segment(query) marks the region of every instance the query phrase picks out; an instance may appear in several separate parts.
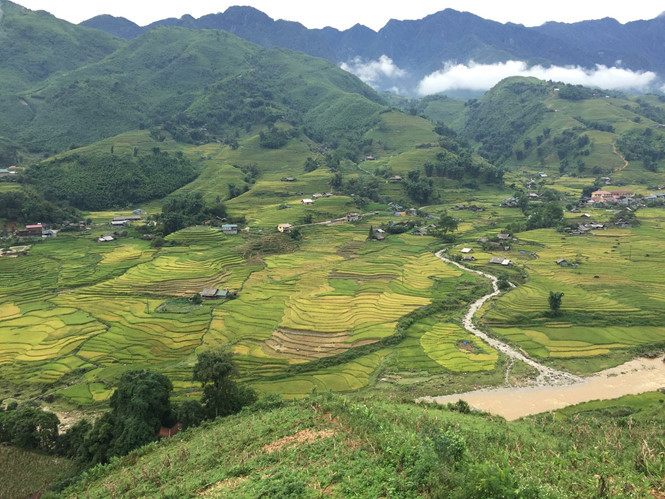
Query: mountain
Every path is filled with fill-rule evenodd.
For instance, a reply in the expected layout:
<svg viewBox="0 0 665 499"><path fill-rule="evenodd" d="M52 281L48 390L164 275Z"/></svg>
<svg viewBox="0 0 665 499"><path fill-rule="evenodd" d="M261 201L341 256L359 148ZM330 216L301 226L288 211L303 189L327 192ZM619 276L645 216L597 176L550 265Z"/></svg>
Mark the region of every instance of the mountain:
<svg viewBox="0 0 665 499"><path fill-rule="evenodd" d="M140 29L146 31L162 25L186 27L192 29L218 29L225 30L265 47L281 46L326 59L337 64L356 62L361 68L349 68L362 76L363 65L387 55L402 72L369 78L365 72L364 78L378 89L385 90L395 85L413 90L418 82L431 73L442 69L445 62L464 63L471 62L490 63L518 60L533 64L592 67L599 63L608 66L618 65L633 70L648 70L665 73L665 58L662 48L665 43L664 18L620 24L614 18L570 24L551 23L529 28L513 23L501 24L469 13L447 9L418 20L391 20L378 33L360 25L341 31L334 28L308 29L298 23L274 19L251 7L231 7L223 13L213 14L196 19L190 16L162 20ZM98 27L114 34L123 32L126 20L104 17L103 23L96 18L84 24ZM136 36L137 30L127 30L127 38Z"/></svg>
<svg viewBox="0 0 665 499"><path fill-rule="evenodd" d="M257 125L272 125L281 120L302 128L313 137L333 141L356 130L366 131L385 107L383 100L371 89L355 77L322 59L280 48L266 49L223 31L160 26L130 41L124 41L93 29L71 25L44 13L36 13L9 4L3 25L16 44L11 56L0 61L0 73L10 73L15 67L31 69L32 65L20 65L22 53L19 43L33 43L34 34L67 30L68 36L62 43L48 70L37 76L15 77L15 87L0 94L0 109L5 111L0 134L28 145L35 150L59 151L67 147L90 143L129 130L167 125L170 131L186 141L208 141ZM61 61L60 50L79 62ZM19 34L23 25L31 26L26 35Z"/></svg>
<svg viewBox="0 0 665 499"><path fill-rule="evenodd" d="M84 28L59 19L44 11L32 11L11 2L4 0L0 4L1 13L0 20L0 79L2 83L0 90L1 96L40 82L59 71L71 70L102 59L123 44L122 40L96 30Z"/></svg>
<svg viewBox="0 0 665 499"><path fill-rule="evenodd" d="M123 17L116 17L109 15L99 15L85 21L80 24L82 26L96 29L104 31L114 36L129 40L139 36L146 30L129 20Z"/></svg>

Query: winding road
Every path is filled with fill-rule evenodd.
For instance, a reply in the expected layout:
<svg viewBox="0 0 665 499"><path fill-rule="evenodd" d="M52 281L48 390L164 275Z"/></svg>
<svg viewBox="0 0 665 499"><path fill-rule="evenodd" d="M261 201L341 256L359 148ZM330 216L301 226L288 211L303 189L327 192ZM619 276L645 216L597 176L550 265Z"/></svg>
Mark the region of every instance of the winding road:
<svg viewBox="0 0 665 499"><path fill-rule="evenodd" d="M491 337L477 328L473 323L473 318L477 311L490 299L500 293L498 286L498 279L493 275L466 267L443 256L443 249L434 254L446 263L453 265L464 271L475 273L489 279L492 283L493 292L483 296L471 304L467 312L462 320L464 327L467 331L481 339L493 348L505 354L511 358L519 360L538 370L539 374L535 381L536 386L557 386L574 384L582 381L581 377L577 376L545 366L528 357L505 343Z"/></svg>

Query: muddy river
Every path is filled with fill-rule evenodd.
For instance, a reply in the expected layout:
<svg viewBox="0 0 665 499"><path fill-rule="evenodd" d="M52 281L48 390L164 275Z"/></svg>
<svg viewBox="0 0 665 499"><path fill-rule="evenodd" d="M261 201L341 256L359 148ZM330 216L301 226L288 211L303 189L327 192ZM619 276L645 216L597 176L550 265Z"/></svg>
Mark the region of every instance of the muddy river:
<svg viewBox="0 0 665 499"><path fill-rule="evenodd" d="M600 372L574 384L557 386L508 387L495 389L485 389L452 395L433 397L424 397L419 400L441 403L455 402L461 398L477 409L503 416L509 421L525 416L558 409L587 401L618 398L624 395L637 394L665 387L665 362L660 358L653 360L640 358Z"/></svg>

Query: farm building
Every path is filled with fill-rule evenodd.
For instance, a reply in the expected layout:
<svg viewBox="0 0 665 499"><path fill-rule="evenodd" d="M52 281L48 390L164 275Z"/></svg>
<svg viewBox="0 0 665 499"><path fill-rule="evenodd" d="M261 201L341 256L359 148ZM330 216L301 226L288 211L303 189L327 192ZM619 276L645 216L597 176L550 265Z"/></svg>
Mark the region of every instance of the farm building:
<svg viewBox="0 0 665 499"><path fill-rule="evenodd" d="M114 227L126 227L130 225L130 222L126 220L113 220L109 223Z"/></svg>
<svg viewBox="0 0 665 499"><path fill-rule="evenodd" d="M501 241L504 241L510 239L510 234L501 233L497 235L497 239Z"/></svg>
<svg viewBox="0 0 665 499"><path fill-rule="evenodd" d="M391 182L401 182L405 179L403 177L399 176L393 176L389 178L390 183Z"/></svg>
<svg viewBox="0 0 665 499"><path fill-rule="evenodd" d="M288 223L282 223L284 224L279 224L277 225L277 229L279 232L286 233L290 233L293 228L292 224Z"/></svg>
<svg viewBox="0 0 665 499"><path fill-rule="evenodd" d="M467 262L471 261L475 261L476 259L475 257L471 255L467 255L462 258L463 261Z"/></svg>
<svg viewBox="0 0 665 499"><path fill-rule="evenodd" d="M224 234L231 235L237 235L238 233L238 228L237 224L225 224L223 225L222 226L222 231Z"/></svg>
<svg viewBox="0 0 665 499"><path fill-rule="evenodd" d="M284 177L280 179L280 181L285 182L295 182L296 180L296 178L290 177Z"/></svg>
<svg viewBox="0 0 665 499"><path fill-rule="evenodd" d="M312 195L311 198L312 199L314 200L322 198L324 195L320 193L316 193Z"/></svg>
<svg viewBox="0 0 665 499"><path fill-rule="evenodd" d="M112 221L126 221L130 222L134 221L138 221L142 220L142 216L137 214L138 215L121 216L117 216L112 219Z"/></svg>
<svg viewBox="0 0 665 499"><path fill-rule="evenodd" d="M227 289L209 288L204 288L200 293L201 298L206 299L216 299L233 297L237 296L237 292L231 292Z"/></svg>
<svg viewBox="0 0 665 499"><path fill-rule="evenodd" d="M459 251L463 254L469 254L473 253L473 249L469 248L463 248Z"/></svg>
<svg viewBox="0 0 665 499"><path fill-rule="evenodd" d="M33 225L25 225L25 229L17 231L16 235L20 237L41 237L43 228L42 224L35 224Z"/></svg>
<svg viewBox="0 0 665 499"><path fill-rule="evenodd" d="M360 213L359 213L353 212L355 213L350 213L346 215L346 221L349 222L354 222L360 220L361 216Z"/></svg>
<svg viewBox="0 0 665 499"><path fill-rule="evenodd" d="M102 235L98 240L98 242L104 243L106 242L110 242L116 239L111 235L109 234L105 235Z"/></svg>
<svg viewBox="0 0 665 499"><path fill-rule="evenodd" d="M169 438L174 436L179 433L182 427L182 423L177 423L177 424L170 428L162 426L159 430L157 436L161 438Z"/></svg>
<svg viewBox="0 0 665 499"><path fill-rule="evenodd" d="M511 265L511 261L509 259L505 259L500 257L491 257L489 261L490 264L494 264L498 265L507 266Z"/></svg>
<svg viewBox="0 0 665 499"><path fill-rule="evenodd" d="M563 258L559 259L556 262L557 265L564 265L564 266L568 264L567 260Z"/></svg>
<svg viewBox="0 0 665 499"><path fill-rule="evenodd" d="M57 236L57 231L49 229L45 229L43 230L42 231L42 238L56 238Z"/></svg>
<svg viewBox="0 0 665 499"><path fill-rule="evenodd" d="M380 241L384 241L386 238L384 234L382 233L377 233L374 237L375 240Z"/></svg>
<svg viewBox="0 0 665 499"><path fill-rule="evenodd" d="M302 205L311 205L313 204L313 200L308 198L304 199L302 199L301 202Z"/></svg>

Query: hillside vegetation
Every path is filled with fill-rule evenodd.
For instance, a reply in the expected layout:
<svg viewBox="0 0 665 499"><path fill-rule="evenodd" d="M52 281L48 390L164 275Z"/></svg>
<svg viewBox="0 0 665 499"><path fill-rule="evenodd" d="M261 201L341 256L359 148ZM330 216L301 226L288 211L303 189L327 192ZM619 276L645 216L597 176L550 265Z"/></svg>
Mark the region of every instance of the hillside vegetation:
<svg viewBox="0 0 665 499"><path fill-rule="evenodd" d="M92 469L81 482L64 492L67 497L113 497L203 496L216 497L262 496L281 497L391 497L528 498L645 497L654 489L662 489L662 408L665 395L659 394L626 398L611 404L590 404L568 409L564 413L543 415L512 423L484 414L469 414L465 403L455 404L448 409L353 399L330 395L312 396L300 402L261 404L234 416L182 433L170 440L147 446L106 466Z"/></svg>

